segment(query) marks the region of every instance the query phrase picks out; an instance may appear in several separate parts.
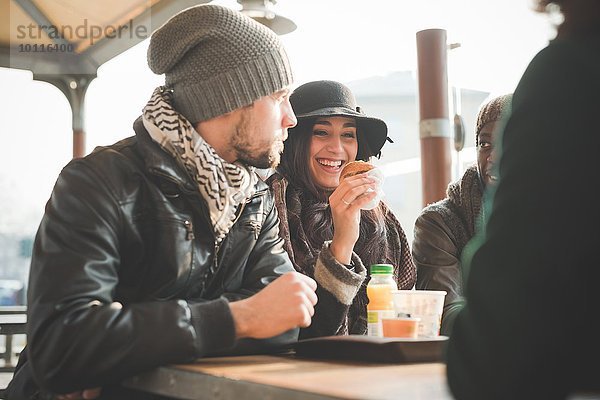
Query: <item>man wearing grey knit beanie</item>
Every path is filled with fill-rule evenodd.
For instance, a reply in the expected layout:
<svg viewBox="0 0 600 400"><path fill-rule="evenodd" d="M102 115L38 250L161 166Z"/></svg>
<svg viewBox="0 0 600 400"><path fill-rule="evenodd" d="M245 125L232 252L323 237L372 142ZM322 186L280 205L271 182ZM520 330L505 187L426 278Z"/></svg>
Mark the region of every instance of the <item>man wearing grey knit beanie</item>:
<svg viewBox="0 0 600 400"><path fill-rule="evenodd" d="M132 393L118 384L125 378L160 365L190 362L208 354L268 352L297 339L298 328L310 325L316 302L315 281L294 271L278 231L278 215L268 188L253 170L277 165L288 130L297 123L289 102L292 74L284 48L274 32L236 11L216 5L200 5L175 15L152 35L148 52L148 64L156 74L165 74L165 86L157 87L134 126L135 135L110 146L96 148L90 155L67 164L59 176L38 231L32 257L28 298L28 344L6 393L9 398L96 398L144 398L140 393Z"/></svg>

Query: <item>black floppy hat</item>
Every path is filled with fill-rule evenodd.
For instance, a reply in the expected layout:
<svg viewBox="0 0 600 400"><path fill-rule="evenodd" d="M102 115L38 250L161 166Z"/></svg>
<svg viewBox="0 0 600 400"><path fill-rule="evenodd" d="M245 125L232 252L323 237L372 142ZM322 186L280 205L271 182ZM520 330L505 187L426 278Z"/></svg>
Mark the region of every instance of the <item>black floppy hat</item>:
<svg viewBox="0 0 600 400"><path fill-rule="evenodd" d="M342 116L352 117L356 119L358 130L362 132L372 155L379 157L381 149L387 140L393 142L387 135L387 125L383 120L365 115L357 105L355 97L349 88L341 83L334 81L322 80L307 83L297 87L290 97L290 102L299 122L308 118Z"/></svg>

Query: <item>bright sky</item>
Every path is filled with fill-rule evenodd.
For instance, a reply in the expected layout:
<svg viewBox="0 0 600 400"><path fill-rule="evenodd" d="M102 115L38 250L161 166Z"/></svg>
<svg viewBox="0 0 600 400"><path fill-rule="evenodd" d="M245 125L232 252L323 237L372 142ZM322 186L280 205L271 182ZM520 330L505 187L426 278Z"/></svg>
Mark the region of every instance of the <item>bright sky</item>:
<svg viewBox="0 0 600 400"><path fill-rule="evenodd" d="M531 58L544 46L554 33L548 18L531 10L531 0L325 0L279 0L275 11L293 20L298 26L297 30L282 37L294 68L298 84L317 79L332 79L344 82L400 71L416 70L416 31L429 28L447 29L449 43L460 42L462 47L449 53L449 68L450 84L499 94L512 91ZM59 91L49 84L32 80L29 72L0 68L0 86L5 89L0 101L3 128L0 133L0 232L34 233L55 180L62 167L70 160L72 152L71 113L67 101ZM88 152L98 145L110 144L132 134L131 126L155 86L162 84L162 77L155 76L146 66L146 41L103 65L87 93L85 108ZM240 9L235 0L218 0L213 2Z"/></svg>

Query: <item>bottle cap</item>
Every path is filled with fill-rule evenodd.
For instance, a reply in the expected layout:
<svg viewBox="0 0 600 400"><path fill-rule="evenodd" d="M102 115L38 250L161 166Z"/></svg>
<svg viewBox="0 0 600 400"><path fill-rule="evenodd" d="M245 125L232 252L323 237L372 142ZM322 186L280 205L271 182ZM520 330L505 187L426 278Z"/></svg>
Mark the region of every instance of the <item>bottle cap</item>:
<svg viewBox="0 0 600 400"><path fill-rule="evenodd" d="M392 274L393 272L393 265L389 264L375 264L371 265L370 270L371 274Z"/></svg>

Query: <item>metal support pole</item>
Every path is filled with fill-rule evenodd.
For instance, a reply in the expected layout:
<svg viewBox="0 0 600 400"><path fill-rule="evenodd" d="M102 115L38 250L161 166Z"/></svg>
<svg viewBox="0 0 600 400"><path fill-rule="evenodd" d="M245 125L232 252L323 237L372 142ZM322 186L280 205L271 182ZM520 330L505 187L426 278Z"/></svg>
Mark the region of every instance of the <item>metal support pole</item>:
<svg viewBox="0 0 600 400"><path fill-rule="evenodd" d="M442 29L430 29L417 32L418 82L419 98L422 182L423 206L443 199L446 195L446 189L451 180L452 166L451 152L452 134L449 118L448 94L447 51L447 41L446 31Z"/></svg>
<svg viewBox="0 0 600 400"><path fill-rule="evenodd" d="M73 149L73 158L80 158L85 156L85 144L84 115L84 105L85 95L90 83L97 75L35 75L33 79L49 82L58 88L66 97L71 107L72 113Z"/></svg>

